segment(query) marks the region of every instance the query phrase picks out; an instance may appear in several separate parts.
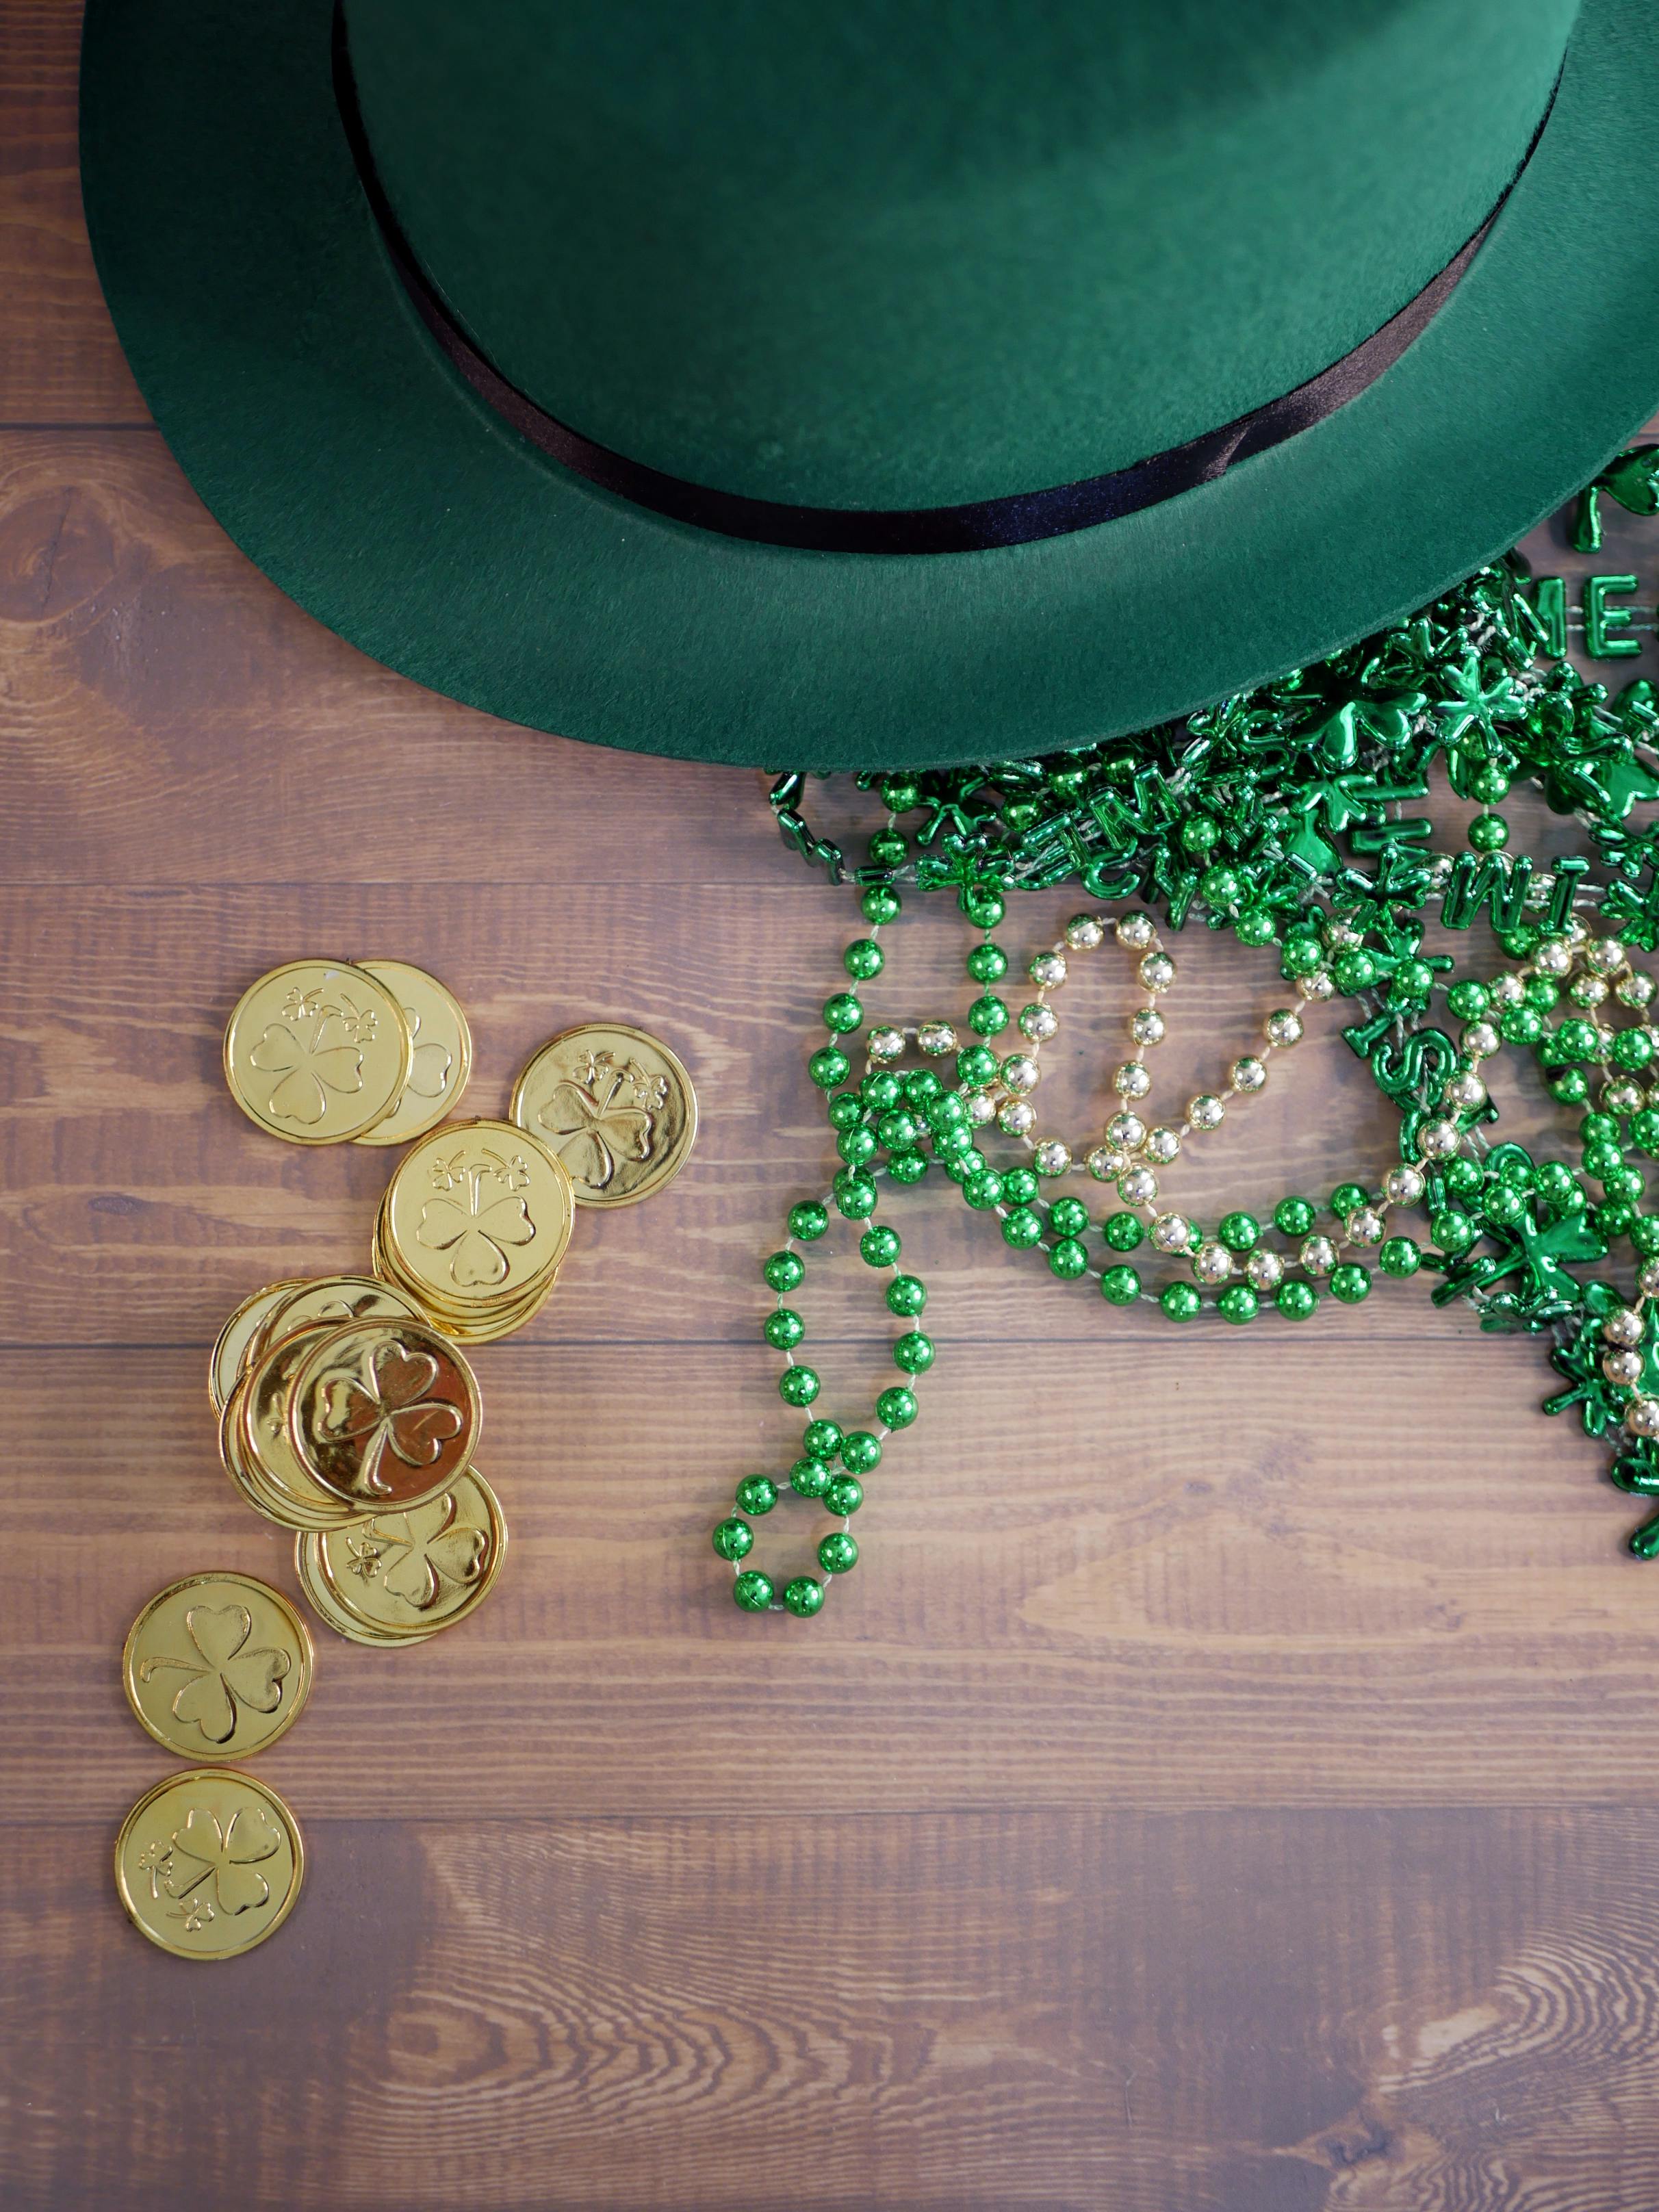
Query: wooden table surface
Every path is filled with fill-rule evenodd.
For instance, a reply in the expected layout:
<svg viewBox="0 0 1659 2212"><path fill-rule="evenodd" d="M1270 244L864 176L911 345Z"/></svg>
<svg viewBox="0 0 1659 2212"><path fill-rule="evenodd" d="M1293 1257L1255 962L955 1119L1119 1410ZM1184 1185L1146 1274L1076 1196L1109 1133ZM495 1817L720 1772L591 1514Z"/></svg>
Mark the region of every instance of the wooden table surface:
<svg viewBox="0 0 1659 2212"><path fill-rule="evenodd" d="M100 301L73 176L75 11L62 0L9 0L0 60L0 1342L7 1572L0 1631L0 2206L13 2212L198 2212L198 2208L811 2208L1646 2212L1659 2197L1658 1572L1620 1552L1630 1515L1594 1444L1535 1409L1549 1382L1540 1350L1431 1311L1420 1281L1308 1327L1181 1333L1036 1279L935 1190L897 1216L934 1291L923 1419L870 1483L861 1566L814 1624L740 1618L706 1538L737 1475L787 1453L757 1267L787 1203L823 1183L823 1125L801 1066L853 911L782 852L751 775L624 758L489 721L374 665L289 604L222 536L150 427ZM471 1009L478 1048L471 1105L496 1111L529 1048L565 1023L604 1012L661 1031L694 1069L705 1119L690 1167L653 1204L582 1220L556 1297L530 1330L478 1356L513 1554L476 1619L409 1653L321 1643L309 1711L257 1768L295 1807L312 1854L300 1909L271 1943L211 1972L161 1955L127 1927L108 1878L117 1822L169 1763L131 1720L116 1676L126 1625L165 1581L222 1563L293 1586L288 1543L240 1506L216 1463L204 1358L223 1315L261 1281L362 1263L386 1157L270 1142L234 1111L217 1070L227 1009L260 969L309 951L410 957L443 975ZM1255 1204L1387 1158L1389 1120L1332 1024L1255 1106L1217 1184ZM1279 995L1261 963L1188 943L1164 1066L1196 1077ZM806 1302L834 1404L862 1404L888 1337L843 1265ZM913 1009L961 951L944 912L916 911L895 935L893 1006ZM1081 1121L1123 990L1103 962L1063 1034ZM1031 947L1066 908L1063 895L1016 908L1003 936Z"/></svg>

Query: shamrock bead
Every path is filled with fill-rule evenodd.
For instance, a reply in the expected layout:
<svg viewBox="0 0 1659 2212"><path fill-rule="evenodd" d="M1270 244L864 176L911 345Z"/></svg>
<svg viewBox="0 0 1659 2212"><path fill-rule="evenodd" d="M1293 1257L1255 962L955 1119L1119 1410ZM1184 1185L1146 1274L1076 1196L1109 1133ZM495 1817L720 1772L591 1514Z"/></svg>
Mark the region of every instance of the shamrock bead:
<svg viewBox="0 0 1659 2212"><path fill-rule="evenodd" d="M1228 1322L1242 1326L1254 1320L1258 1313L1258 1302L1256 1291L1247 1284L1233 1283L1221 1291L1217 1300L1218 1310Z"/></svg>
<svg viewBox="0 0 1659 2212"><path fill-rule="evenodd" d="M840 1456L843 1466L850 1474L861 1475L870 1473L879 1464L882 1455L881 1443L872 1433L862 1431L854 1431L844 1435L840 1448Z"/></svg>
<svg viewBox="0 0 1659 2212"><path fill-rule="evenodd" d="M736 1502L741 1512L759 1518L770 1512L776 1504L778 1495L776 1486L771 1478L764 1474L757 1474L745 1478L738 1484L736 1493Z"/></svg>
<svg viewBox="0 0 1659 2212"><path fill-rule="evenodd" d="M839 1450L842 1432L839 1424L830 1419L820 1417L808 1423L803 1432L804 1450L812 1456L823 1459L835 1456Z"/></svg>
<svg viewBox="0 0 1659 2212"><path fill-rule="evenodd" d="M865 1009L854 994L837 992L823 1002L823 1018L830 1030L838 1035L854 1032L862 1024Z"/></svg>
<svg viewBox="0 0 1659 2212"><path fill-rule="evenodd" d="M791 1488L799 1495L808 1499L817 1499L824 1496L832 1478L831 1470L826 1461L808 1456L797 1460L792 1468L790 1476Z"/></svg>
<svg viewBox="0 0 1659 2212"><path fill-rule="evenodd" d="M765 1318L763 1327L763 1333L766 1341L775 1349L786 1352L793 1350L801 1341L805 1333L804 1321L799 1313L788 1308L781 1308Z"/></svg>
<svg viewBox="0 0 1659 2212"><path fill-rule="evenodd" d="M821 1387L820 1379L816 1371L804 1365L795 1365L787 1369L778 1383L779 1395L786 1404L800 1408L811 1404L818 1395Z"/></svg>
<svg viewBox="0 0 1659 2212"><path fill-rule="evenodd" d="M827 1046L813 1053L807 1063L808 1078L817 1088L832 1091L845 1079L850 1069L850 1062L847 1054L837 1047Z"/></svg>
<svg viewBox="0 0 1659 2212"><path fill-rule="evenodd" d="M902 1371L911 1374L926 1371L934 1363L935 1349L932 1340L920 1331L912 1331L899 1338L892 1346L891 1357Z"/></svg>
<svg viewBox="0 0 1659 2212"><path fill-rule="evenodd" d="M1079 1200L1069 1196L1054 1200L1048 1209L1048 1225L1053 1233L1061 1237L1081 1237L1090 1226L1087 1208Z"/></svg>
<svg viewBox="0 0 1659 2212"><path fill-rule="evenodd" d="M754 1544L754 1534L748 1522L739 1516L732 1516L718 1524L713 1533L713 1547L718 1555L729 1562L736 1562L747 1555Z"/></svg>
<svg viewBox="0 0 1659 2212"><path fill-rule="evenodd" d="M1041 1243L1043 1232L1041 1218L1030 1206L1022 1206L1011 1208L1001 1221L1001 1232L1004 1241L1015 1249L1029 1249Z"/></svg>
<svg viewBox="0 0 1659 2212"><path fill-rule="evenodd" d="M758 1613L769 1610L774 1600L774 1586L769 1577L758 1571L746 1569L734 1578L732 1590L734 1601L739 1608L749 1612Z"/></svg>
<svg viewBox="0 0 1659 2212"><path fill-rule="evenodd" d="M1378 1260L1384 1273L1397 1278L1408 1277L1417 1272L1422 1262L1422 1254L1414 1239L1403 1234L1387 1238L1379 1249Z"/></svg>
<svg viewBox="0 0 1659 2212"><path fill-rule="evenodd" d="M823 1586L810 1576L793 1578L786 1586L783 1594L783 1604L793 1615L803 1618L811 1617L822 1608L824 1600Z"/></svg>
<svg viewBox="0 0 1659 2212"><path fill-rule="evenodd" d="M1048 1263L1051 1272L1060 1279L1075 1279L1086 1273L1088 1264L1086 1249L1080 1240L1074 1238L1062 1238L1051 1248L1048 1254Z"/></svg>
<svg viewBox="0 0 1659 2212"><path fill-rule="evenodd" d="M833 1576L850 1572L857 1563L859 1553L857 1543L849 1534L837 1532L827 1536L818 1544L817 1555L819 1564L825 1572Z"/></svg>
<svg viewBox="0 0 1659 2212"><path fill-rule="evenodd" d="M896 1316L912 1317L921 1313L927 1304L927 1295L925 1285L920 1278L912 1274L901 1274L895 1277L886 1288L885 1298L888 1308Z"/></svg>
<svg viewBox="0 0 1659 2212"><path fill-rule="evenodd" d="M1120 1263L1105 1268L1101 1278L1102 1296L1113 1304L1126 1305L1133 1303L1140 1295L1141 1283L1138 1272L1127 1263Z"/></svg>
<svg viewBox="0 0 1659 2212"><path fill-rule="evenodd" d="M861 1237L860 1245L860 1257L872 1267L890 1266L899 1258L902 1248L901 1239L897 1232L889 1226L872 1224Z"/></svg>
<svg viewBox="0 0 1659 2212"><path fill-rule="evenodd" d="M994 994L988 993L975 1000L969 1007L968 1018L969 1026L977 1036L987 1036L1000 1034L1008 1024L1012 1016L1006 1003Z"/></svg>
<svg viewBox="0 0 1659 2212"><path fill-rule="evenodd" d="M1008 957L1002 948L993 941L988 940L969 951L965 963L967 972L970 979L981 984L989 984L1000 981L1006 975L1009 965Z"/></svg>
<svg viewBox="0 0 1659 2212"><path fill-rule="evenodd" d="M1218 1241L1228 1251L1236 1255L1248 1254L1257 1244L1261 1233L1260 1224L1253 1215L1242 1210L1231 1212L1222 1218L1218 1230Z"/></svg>
<svg viewBox="0 0 1659 2212"><path fill-rule="evenodd" d="M805 1271L804 1263L796 1253L787 1250L780 1250L770 1255L763 1263L763 1273L768 1286L779 1294L785 1294L793 1291L803 1281Z"/></svg>
<svg viewBox="0 0 1659 2212"><path fill-rule="evenodd" d="M787 1218L787 1224L791 1236L802 1242L812 1242L823 1237L830 1225L828 1212L820 1201L805 1200L792 1207Z"/></svg>
<svg viewBox="0 0 1659 2212"><path fill-rule="evenodd" d="M1333 1295L1345 1303L1358 1304L1370 1295L1372 1279L1368 1267L1355 1262L1343 1262L1331 1271L1329 1286Z"/></svg>
<svg viewBox="0 0 1659 2212"><path fill-rule="evenodd" d="M885 965L885 956L879 944L873 939L867 938L852 941L843 952L843 964L849 976L860 981L869 980L879 975Z"/></svg>
<svg viewBox="0 0 1659 2212"><path fill-rule="evenodd" d="M1310 1201L1298 1196L1286 1196L1274 1207L1273 1220L1280 1232L1289 1237L1301 1237L1310 1233L1317 1211Z"/></svg>
<svg viewBox="0 0 1659 2212"><path fill-rule="evenodd" d="M876 1401L876 1413L882 1424L890 1430L900 1430L911 1425L917 1417L918 1403L915 1395L904 1386L892 1386L880 1393Z"/></svg>
<svg viewBox="0 0 1659 2212"><path fill-rule="evenodd" d="M860 910L866 921L874 926L886 925L896 919L902 909L902 900L899 893L890 885L871 885L863 892L860 901Z"/></svg>
<svg viewBox="0 0 1659 2212"><path fill-rule="evenodd" d="M1146 1236L1145 1225L1138 1216L1129 1211L1119 1211L1109 1215L1103 1224L1102 1235L1111 1249L1125 1252L1137 1249Z"/></svg>
<svg viewBox="0 0 1659 2212"><path fill-rule="evenodd" d="M1201 1295L1193 1284L1177 1281L1168 1285L1161 1294L1159 1303L1165 1316L1172 1321L1187 1322L1196 1316L1202 1306Z"/></svg>
<svg viewBox="0 0 1659 2212"><path fill-rule="evenodd" d="M1317 1294L1309 1283L1293 1279L1282 1282L1275 1295L1275 1303L1279 1312L1287 1319L1299 1321L1310 1317L1316 1310L1318 1302Z"/></svg>

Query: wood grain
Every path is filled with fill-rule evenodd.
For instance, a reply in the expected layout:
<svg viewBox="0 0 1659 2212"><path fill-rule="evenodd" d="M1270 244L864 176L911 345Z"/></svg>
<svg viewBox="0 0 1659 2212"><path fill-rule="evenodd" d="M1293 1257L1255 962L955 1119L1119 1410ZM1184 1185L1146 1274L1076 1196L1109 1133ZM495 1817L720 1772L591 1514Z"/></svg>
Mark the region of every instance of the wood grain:
<svg viewBox="0 0 1659 2212"><path fill-rule="evenodd" d="M799 1066L849 910L781 852L751 775L630 759L490 722L380 669L307 619L226 542L150 428L98 297L74 177L76 10L64 0L9 0L0 37L0 1395L8 1574L0 1631L0 2212L447 2212L450 2206L830 2212L1644 2212L1659 2197L1659 1913L1644 1874L1659 1835L1650 1738L1659 1579L1619 1549L1632 1512L1571 1420L1544 1420L1545 1359L1398 1285L1305 1330L1182 1333L1032 1274L935 1188L895 1216L933 1292L924 1418L871 1480L859 1571L811 1626L738 1618L706 1537L737 1476L787 1454L757 1269L787 1203L826 1178L821 1120ZM313 1705L259 1769L293 1803L312 1850L306 1897L276 1942L211 1973L153 1953L123 1923L107 1876L115 1824L161 1770L115 1680L125 1626L163 1581L220 1562L293 1583L285 1540L240 1509L216 1466L202 1381L207 1344L245 1291L278 1274L362 1264L386 1159L272 1144L234 1112L216 1070L223 1016L251 974L307 949L424 961L459 989L478 1036L472 1106L497 1110L522 1057L562 1024L602 1012L661 1029L695 1069L705 1119L687 1172L652 1205L582 1221L556 1297L529 1331L480 1353L489 1469L514 1529L501 1583L465 1629L404 1654L321 1643ZM1391 1121L1329 1021L1188 1189L1261 1206L1387 1158ZM1162 1061L1180 1095L1210 1078L1279 993L1258 960L1189 937ZM841 1247L799 1299L836 1407L850 1413L890 1371L866 1273ZM1125 980L1108 962L1069 988L1044 1093L1086 1125ZM894 1005L957 1003L959 933L919 902L890 940ZM1572 556L1554 523L1532 545L1543 569L1659 575L1650 529L1613 515L1601 555ZM1549 1102L1523 1083L1502 1098L1507 1130L1561 1147ZM1050 934L1061 895L1016 909L1011 945Z"/></svg>

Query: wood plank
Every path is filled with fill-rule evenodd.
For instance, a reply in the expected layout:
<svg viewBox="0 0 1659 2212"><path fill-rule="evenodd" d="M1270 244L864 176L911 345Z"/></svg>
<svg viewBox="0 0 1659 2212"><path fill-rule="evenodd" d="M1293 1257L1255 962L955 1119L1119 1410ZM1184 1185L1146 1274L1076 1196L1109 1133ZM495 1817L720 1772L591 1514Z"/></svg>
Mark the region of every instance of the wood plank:
<svg viewBox="0 0 1659 2212"><path fill-rule="evenodd" d="M1141 1806L1448 1804L1649 1799L1659 1786L1639 1752L1659 1647L1655 1570L1618 1550L1633 1505L1603 1485L1599 1448L1534 1411L1539 1378L1528 1346L1425 1343L1403 1376L1309 1331L1262 1360L1231 1335L1201 1361L1158 1323L1095 1346L945 1347L924 1418L867 1480L860 1565L813 1623L739 1615L707 1538L742 1473L787 1465L788 1437L763 1354L680 1345L508 1344L480 1350L489 1472L505 1503L514 1542L500 1584L472 1620L412 1651L371 1652L322 1633L318 1688L307 1717L261 1765L319 1815L396 1817L413 1773L425 1814L458 1816L482 1798L501 1815L787 1806L793 1810L1102 1803ZM28 1564L0 1627L7 1686L0 1735L12 1820L95 1816L137 1792L155 1762L118 1694L115 1656L142 1601L174 1576L227 1562L292 1586L291 1541L246 1510L217 1467L198 1352L68 1351L0 1357L7 1425L8 1525ZM818 1517L787 1503L762 1534L756 1563L805 1561ZM55 1716L69 1710L79 1758L66 1770Z"/></svg>
<svg viewBox="0 0 1659 2212"><path fill-rule="evenodd" d="M1547 2205L1552 2212L1647 2212L1659 2187L1659 2046L1653 2014L1659 1908L1632 1873L1659 1842L1653 1811L1146 1815L1108 1810L948 1816L516 1820L486 1799L458 1820L310 1820L313 1875L289 1928L232 1969L204 1973L155 1954L125 1929L88 1951L88 1892L105 1879L106 1829L57 1826L31 1869L32 1909L0 1951L0 2106L9 2207L203 2212L232 2203L310 2208L725 2208L781 2201L827 2211L1319 2212Z"/></svg>
<svg viewBox="0 0 1659 2212"><path fill-rule="evenodd" d="M6 684L9 773L0 786L0 864L9 880L135 883L541 882L553 872L611 885L777 880L781 855L754 772L614 755L505 724L417 688L324 630L252 567L201 507L155 433L0 434L0 672Z"/></svg>
<svg viewBox="0 0 1659 2212"><path fill-rule="evenodd" d="M7 304L0 322L0 423L146 423L149 420L105 309L85 230L78 186L76 108L80 8L60 0L9 0L0 13L0 295Z"/></svg>

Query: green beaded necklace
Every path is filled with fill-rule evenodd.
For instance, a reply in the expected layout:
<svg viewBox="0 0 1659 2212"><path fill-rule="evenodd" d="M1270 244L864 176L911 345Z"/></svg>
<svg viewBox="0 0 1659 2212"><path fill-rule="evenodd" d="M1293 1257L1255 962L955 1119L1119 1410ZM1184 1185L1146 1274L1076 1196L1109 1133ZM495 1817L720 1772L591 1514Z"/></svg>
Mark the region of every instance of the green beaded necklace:
<svg viewBox="0 0 1659 2212"><path fill-rule="evenodd" d="M799 812L805 776L781 777L772 801L787 842L857 890L863 927L842 956L847 983L823 1002L827 1040L809 1058L841 1161L826 1197L792 1206L787 1243L763 1267L777 1303L763 1332L786 1362L779 1395L797 1411L816 1404L821 1377L795 1358L806 1327L789 1300L835 1214L861 1227L861 1258L884 1273L900 1383L879 1394L872 1429L811 1417L787 1479L746 1475L714 1539L742 1608L811 1616L860 1555L849 1526L889 1437L916 1419L915 1381L933 1364L921 1277L901 1270L898 1232L874 1220L884 1189L942 1174L1012 1250L1036 1253L1056 1279L1093 1283L1108 1304L1151 1304L1182 1324L1211 1313L1233 1326L1363 1303L1383 1276L1438 1275L1431 1302L1470 1301L1486 1328L1547 1334L1566 1388L1545 1409L1578 1407L1589 1433L1614 1438L1613 1480L1659 1499L1659 1214L1644 1210L1641 1156L1659 1156L1659 1031L1646 1021L1656 984L1632 957L1659 939L1659 828L1632 818L1659 793L1659 708L1644 682L1613 698L1544 652L1548 632L1514 556L1402 624L1321 665L1155 731L1042 760L859 781L887 811L857 870ZM1290 1194L1265 1221L1232 1208L1208 1229L1162 1196L1166 1171L1267 1082L1273 1057L1295 1048L1313 1008L1352 1001L1345 1036L1401 1114L1400 1159L1372 1177L1339 1183L1325 1204ZM1194 1096L1179 1118L1150 1125L1145 1115L1174 967L1153 910L1176 933L1196 920L1278 955L1300 1006L1277 1006L1218 1090ZM1039 1053L1060 1022L1051 1001L1079 956L1114 944L1133 960L1146 1000L1130 1018L1131 1051L1112 1077L1119 1109L1083 1155L1038 1126ZM965 1019L868 1026L859 990L886 970L881 931L899 918L905 889L951 888L972 931ZM1531 1050L1561 1103L1582 1109L1580 1169L1486 1137L1497 1113L1480 1069L1507 1046ZM993 937L1013 891L1070 881L1121 912L1081 911L1025 968L1032 994L1016 1012L1000 992L1012 963ZM811 1574L776 1584L750 1559L756 1528L787 1491L834 1516ZM1591 854L1540 863L1511 856L1502 802L1519 781L1582 823ZM1421 952L1425 909L1460 931L1485 912L1510 965L1488 981L1452 977L1453 960ZM1461 855L1430 850L1431 823L1405 811L1440 775L1478 811ZM1621 457L1591 489L1645 513L1659 510L1659 447ZM1578 1273L1625 1243L1634 1261L1634 1290ZM1076 1176L1118 1200L1099 1218L1060 1185ZM999 1167L979 1141L994 1130L1030 1156ZM1659 1556L1659 1510L1629 1540L1639 1557ZM1392 1225L1393 1211L1425 1210L1426 1239ZM864 1067L855 1081L848 1045L863 1031Z"/></svg>

